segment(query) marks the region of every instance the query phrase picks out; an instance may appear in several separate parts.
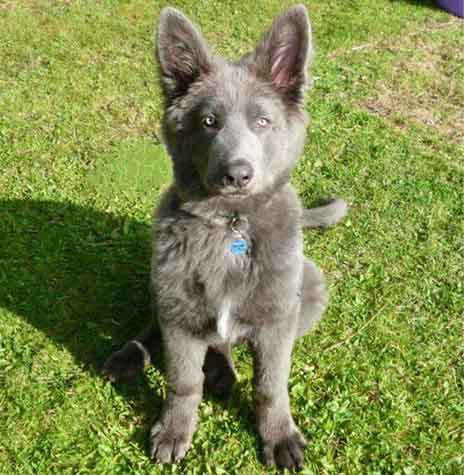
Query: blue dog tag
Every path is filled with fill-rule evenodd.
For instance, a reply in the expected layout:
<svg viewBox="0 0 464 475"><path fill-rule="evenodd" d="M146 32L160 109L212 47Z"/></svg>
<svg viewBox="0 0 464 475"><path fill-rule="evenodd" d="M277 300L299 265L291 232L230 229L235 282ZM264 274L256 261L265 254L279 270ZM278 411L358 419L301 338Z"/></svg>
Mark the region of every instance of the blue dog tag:
<svg viewBox="0 0 464 475"><path fill-rule="evenodd" d="M231 252L235 255L242 255L246 253L248 249L248 243L245 239L241 238L238 238L231 242L230 248Z"/></svg>

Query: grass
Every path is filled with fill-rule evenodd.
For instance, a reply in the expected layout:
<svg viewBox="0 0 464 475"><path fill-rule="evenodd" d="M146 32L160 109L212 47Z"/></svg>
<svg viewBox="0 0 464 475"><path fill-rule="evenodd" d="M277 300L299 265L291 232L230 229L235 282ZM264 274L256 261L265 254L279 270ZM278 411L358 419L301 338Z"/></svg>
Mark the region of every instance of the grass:
<svg viewBox="0 0 464 475"><path fill-rule="evenodd" d="M158 361L132 384L113 386L100 378L99 369L107 355L143 327L148 318L147 278L150 254L151 209L170 179L169 161L159 142L161 103L152 57L152 25L164 2L106 0L101 2L33 0L20 2L0 1L0 354L0 474L264 474L251 407L251 364L248 352L240 347L235 353L241 383L228 407L205 398L192 449L182 464L164 468L150 464L144 452L145 435L167 389ZM305 204L320 196L339 195L353 202L350 218L333 230L305 234L305 250L326 272L333 296L327 314L316 331L299 342L295 348L290 388L294 416L309 440L303 474L460 474L464 472L464 333L464 191L462 106L464 95L462 22L435 8L433 2L352 0L344 2L315 0L309 3L317 51L314 86L306 103L312 119L305 153L293 176ZM289 1L220 2L184 0L174 3L195 19L220 53L237 56L253 46L263 28Z"/></svg>

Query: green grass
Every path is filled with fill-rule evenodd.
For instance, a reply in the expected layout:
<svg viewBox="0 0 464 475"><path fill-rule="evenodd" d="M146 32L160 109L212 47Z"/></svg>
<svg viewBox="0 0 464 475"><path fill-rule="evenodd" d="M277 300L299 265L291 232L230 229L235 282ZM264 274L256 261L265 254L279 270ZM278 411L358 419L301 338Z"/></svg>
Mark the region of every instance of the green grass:
<svg viewBox="0 0 464 475"><path fill-rule="evenodd" d="M165 1L0 1L0 449L0 474L269 474L263 467L251 407L251 360L245 348L235 352L241 382L228 407L206 398L201 406L199 427L186 460L179 465L161 468L150 463L144 451L146 433L167 389L159 361L131 384L112 386L98 375L105 357L147 323L151 211L170 179L169 161L159 142L161 103L152 56L152 26ZM464 226L463 23L434 7L433 2L376 0L313 0L309 5L317 51L314 86L306 102L312 118L305 153L293 177L305 204L320 196L339 195L353 203L349 218L333 230L305 234L305 252L325 270L332 294L328 312L316 331L299 342L294 352L290 391L294 416L309 440L303 474L464 474ZM196 20L218 51L235 57L253 46L265 24L290 1L220 2L188 0L174 3Z"/></svg>

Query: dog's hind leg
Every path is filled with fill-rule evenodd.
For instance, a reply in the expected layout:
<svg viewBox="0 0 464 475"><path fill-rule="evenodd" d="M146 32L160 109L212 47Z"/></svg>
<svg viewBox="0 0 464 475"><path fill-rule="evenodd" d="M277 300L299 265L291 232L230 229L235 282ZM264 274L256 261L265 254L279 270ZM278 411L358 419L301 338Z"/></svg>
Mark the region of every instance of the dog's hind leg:
<svg viewBox="0 0 464 475"><path fill-rule="evenodd" d="M145 329L135 338L124 345L120 350L113 353L105 362L102 369L103 374L112 382L131 379L141 372L150 361L154 353L161 348L161 335L158 325L154 323L150 325Z"/></svg>
<svg viewBox="0 0 464 475"><path fill-rule="evenodd" d="M208 391L218 398L225 400L229 399L234 385L236 381L236 377L231 352L231 345L227 343L220 345L210 346L208 349L203 367L203 371L205 375L205 385Z"/></svg>
<svg viewBox="0 0 464 475"><path fill-rule="evenodd" d="M102 372L110 381L115 382L133 379L150 362L156 352L161 351L161 336L158 324L151 324L132 340L125 344L122 348L111 355L103 365ZM209 347L205 359L203 370L205 377L205 385L208 391L218 398L226 400L230 397L236 378L231 352L230 344L223 344Z"/></svg>
<svg viewBox="0 0 464 475"><path fill-rule="evenodd" d="M297 337L303 336L311 330L320 319L328 303L328 295L324 279L322 273L312 261L305 259L304 264L304 268L303 283L301 291L301 304L299 322Z"/></svg>

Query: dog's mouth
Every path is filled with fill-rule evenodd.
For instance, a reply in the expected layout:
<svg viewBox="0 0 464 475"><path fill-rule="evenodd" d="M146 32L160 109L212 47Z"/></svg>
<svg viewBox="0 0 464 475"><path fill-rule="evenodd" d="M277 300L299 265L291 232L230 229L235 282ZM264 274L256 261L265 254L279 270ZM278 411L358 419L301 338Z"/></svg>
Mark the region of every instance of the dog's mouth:
<svg viewBox="0 0 464 475"><path fill-rule="evenodd" d="M250 192L244 190L230 189L232 190L224 189L219 189L219 194L226 197L236 198L238 199L243 198L247 196L249 196Z"/></svg>
<svg viewBox="0 0 464 475"><path fill-rule="evenodd" d="M218 184L210 184L206 182L204 184L207 191L209 195L219 196L227 198L236 199L242 199L247 197L251 194L249 189L239 188L232 186L225 186Z"/></svg>
<svg viewBox="0 0 464 475"><path fill-rule="evenodd" d="M235 199L239 200L247 197L251 194L248 190L238 189L232 187L208 186L207 188L209 193L213 195L220 196L226 198Z"/></svg>

